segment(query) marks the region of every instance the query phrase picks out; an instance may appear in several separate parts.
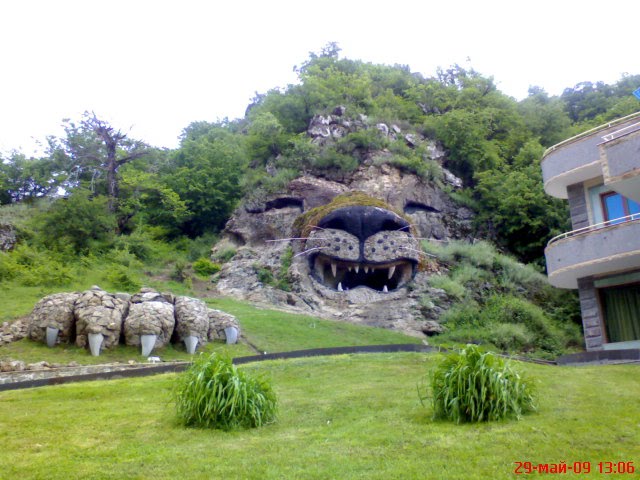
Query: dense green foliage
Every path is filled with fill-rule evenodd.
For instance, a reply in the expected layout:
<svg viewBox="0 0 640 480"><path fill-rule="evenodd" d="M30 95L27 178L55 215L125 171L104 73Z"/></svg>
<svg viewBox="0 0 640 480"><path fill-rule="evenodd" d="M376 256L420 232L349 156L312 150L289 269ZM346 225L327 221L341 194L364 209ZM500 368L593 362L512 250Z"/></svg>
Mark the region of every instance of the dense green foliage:
<svg viewBox="0 0 640 480"><path fill-rule="evenodd" d="M174 394L177 414L180 422L186 426L221 429L226 430L259 427L275 421L277 410L277 398L269 381L249 374L233 365L231 360L214 353L210 356L200 355L188 370L179 377Z"/></svg>
<svg viewBox="0 0 640 480"><path fill-rule="evenodd" d="M431 392L425 392L424 386L420 390L421 401L431 397L434 417L450 420L456 423L492 421L513 417L519 418L522 414L536 409L532 382L524 378L510 365L500 358L489 352L482 352L476 345L468 345L459 353L448 353L431 373L430 378Z"/></svg>
<svg viewBox="0 0 640 480"><path fill-rule="evenodd" d="M545 276L529 265L523 265L511 257L501 254L490 244L486 242L471 244L452 242L445 246L424 242L424 249L437 257L438 261L447 266L446 274L432 276L429 280L431 286L444 290L453 306L439 318L446 328L445 333L432 338L434 343L478 343L500 351L525 353L538 357L553 357L583 344L579 327L579 305L574 292L559 290L550 286ZM436 306L437 300L426 297L421 301L423 312L427 313Z"/></svg>

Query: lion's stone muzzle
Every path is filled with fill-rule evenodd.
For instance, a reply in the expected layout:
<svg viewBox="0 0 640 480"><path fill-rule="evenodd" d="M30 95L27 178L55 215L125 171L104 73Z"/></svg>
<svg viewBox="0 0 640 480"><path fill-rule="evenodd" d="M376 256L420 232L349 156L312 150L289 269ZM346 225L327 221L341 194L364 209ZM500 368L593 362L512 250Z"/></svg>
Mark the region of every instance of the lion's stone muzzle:
<svg viewBox="0 0 640 480"><path fill-rule="evenodd" d="M390 211L378 207L360 206L338 208L323 218L309 235L305 250L310 252L309 262L312 278L329 288L340 291L363 287L382 292L388 292L400 288L413 278L420 256L418 240L409 233L410 225L405 219Z"/></svg>

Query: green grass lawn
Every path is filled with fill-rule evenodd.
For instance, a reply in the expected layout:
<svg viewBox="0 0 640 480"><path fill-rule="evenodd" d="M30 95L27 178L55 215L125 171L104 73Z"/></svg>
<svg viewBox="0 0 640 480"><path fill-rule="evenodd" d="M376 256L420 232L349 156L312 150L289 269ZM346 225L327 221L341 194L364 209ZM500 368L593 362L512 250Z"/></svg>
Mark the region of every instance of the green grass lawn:
<svg viewBox="0 0 640 480"><path fill-rule="evenodd" d="M409 336L396 331L352 324L342 321L321 320L315 317L255 307L247 303L229 298L206 299L206 303L212 308L223 310L236 316L239 320L245 336L262 351L266 351L270 353L313 348L345 346L416 343L421 343L421 339Z"/></svg>
<svg viewBox="0 0 640 480"><path fill-rule="evenodd" d="M437 355L408 353L321 357L250 364L244 368L270 376L280 401L279 418L274 425L246 431L225 432L182 428L176 422L170 396L175 374L137 379L82 383L0 393L0 479L291 479L514 479L515 462L554 463L592 462L609 461L632 461L640 469L640 366L634 365L575 367L555 367L530 364L516 364L538 382L539 410L519 420L475 425L459 425L431 420L431 411L420 404L416 391L417 380L433 366ZM593 475L580 478L637 478L637 475Z"/></svg>

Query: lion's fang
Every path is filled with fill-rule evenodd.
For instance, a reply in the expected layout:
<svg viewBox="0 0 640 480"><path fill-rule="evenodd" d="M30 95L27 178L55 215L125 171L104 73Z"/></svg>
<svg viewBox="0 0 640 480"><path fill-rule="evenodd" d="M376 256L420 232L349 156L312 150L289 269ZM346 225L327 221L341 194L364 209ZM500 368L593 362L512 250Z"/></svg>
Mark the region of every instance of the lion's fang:
<svg viewBox="0 0 640 480"><path fill-rule="evenodd" d="M341 282L339 282L337 288L338 291L342 292L343 290L343 288Z"/></svg>
<svg viewBox="0 0 640 480"><path fill-rule="evenodd" d="M393 275L395 272L395 265L389 268L388 275L388 279L391 279Z"/></svg>
<svg viewBox="0 0 640 480"><path fill-rule="evenodd" d="M388 289L387 285L384 285L383 290L381 290L385 293L388 293Z"/></svg>
<svg viewBox="0 0 640 480"><path fill-rule="evenodd" d="M334 279L337 275L337 264L335 262L331 262L331 268Z"/></svg>

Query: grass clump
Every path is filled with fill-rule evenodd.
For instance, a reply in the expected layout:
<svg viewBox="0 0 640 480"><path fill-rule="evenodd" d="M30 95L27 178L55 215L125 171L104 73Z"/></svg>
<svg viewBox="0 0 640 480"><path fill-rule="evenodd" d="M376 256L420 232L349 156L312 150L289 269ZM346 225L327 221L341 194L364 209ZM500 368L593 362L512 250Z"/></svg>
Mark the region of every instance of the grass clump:
<svg viewBox="0 0 640 480"><path fill-rule="evenodd" d="M488 352L482 352L476 345L468 345L459 354L453 353L447 355L431 374L431 399L435 418L447 419L456 423L469 422L495 421L511 417L520 418L522 414L535 409L533 385L500 358ZM429 397L421 393L421 401Z"/></svg>
<svg viewBox="0 0 640 480"><path fill-rule="evenodd" d="M277 401L276 394L267 380L251 376L233 365L231 359L214 353L210 356L201 355L194 363L178 380L174 394L178 419L183 425L188 426L226 430L258 427L275 421L277 410Z"/></svg>
<svg viewBox="0 0 640 480"><path fill-rule="evenodd" d="M457 300L462 300L466 294L466 289L462 284L446 275L435 275L429 278L429 283L432 287L441 289L445 291L449 296Z"/></svg>

